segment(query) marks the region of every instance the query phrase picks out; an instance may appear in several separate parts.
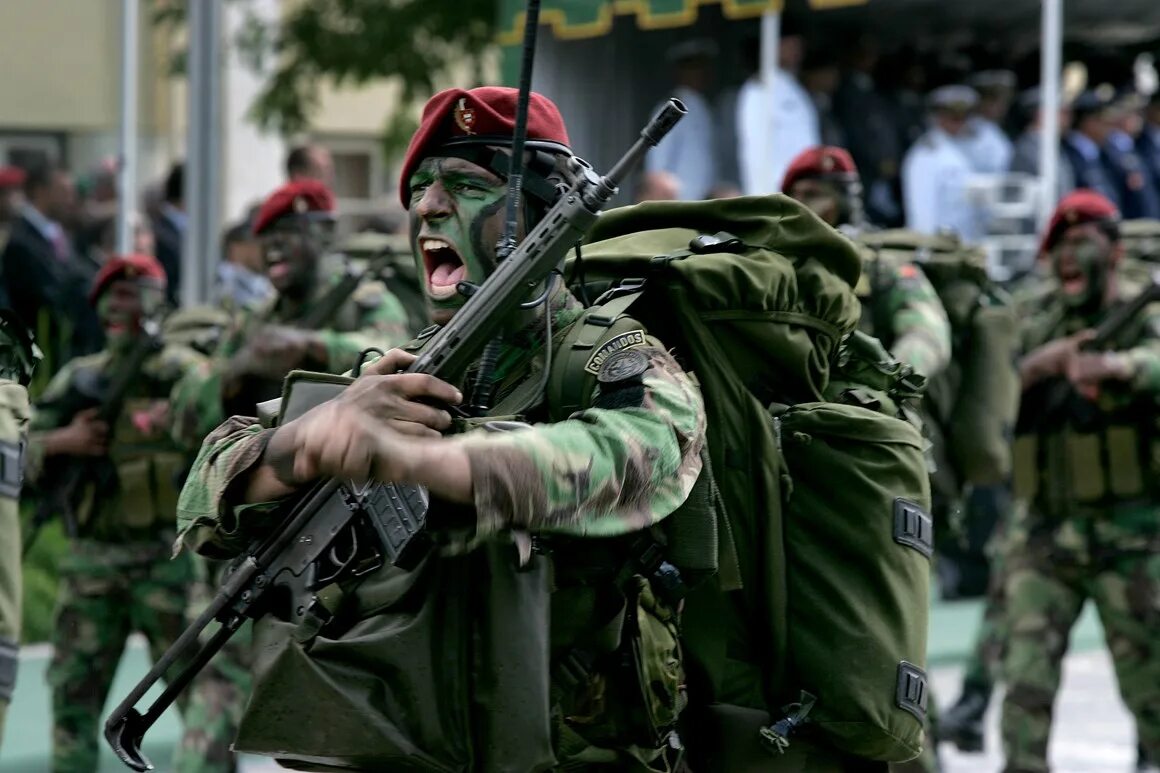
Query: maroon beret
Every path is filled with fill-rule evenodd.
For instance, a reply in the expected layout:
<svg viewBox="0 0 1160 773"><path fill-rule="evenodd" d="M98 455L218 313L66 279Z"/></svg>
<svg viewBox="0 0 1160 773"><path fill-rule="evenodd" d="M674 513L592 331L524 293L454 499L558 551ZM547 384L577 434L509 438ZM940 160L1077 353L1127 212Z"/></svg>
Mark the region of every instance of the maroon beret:
<svg viewBox="0 0 1160 773"><path fill-rule="evenodd" d="M259 235L276 221L286 216L310 213L318 213L332 215L336 209L335 195L321 182L313 179L301 179L287 183L270 195L261 206L254 219L252 230L255 235Z"/></svg>
<svg viewBox="0 0 1160 773"><path fill-rule="evenodd" d="M17 188L22 186L26 178L26 174L24 170L15 166L8 165L0 168L0 188Z"/></svg>
<svg viewBox="0 0 1160 773"><path fill-rule="evenodd" d="M486 86L469 90L449 89L434 95L425 105L420 126L412 138L403 163L400 182L400 197L404 207L410 207L409 180L422 159L438 154L440 148L448 146L479 145L512 146L519 90L508 87ZM533 91L529 97L527 127L527 148L570 153L567 132L558 108L551 100Z"/></svg>
<svg viewBox="0 0 1160 773"><path fill-rule="evenodd" d="M131 254L122 256L113 256L106 261L95 276L89 295L90 303L94 303L111 283L119 279L146 279L155 280L163 289L167 284L167 276L161 263L153 256L141 254Z"/></svg>
<svg viewBox="0 0 1160 773"><path fill-rule="evenodd" d="M1061 200L1051 218L1042 240L1040 250L1041 254L1049 252L1053 248L1060 237L1072 226L1093 222L1117 222L1120 218L1120 213L1112 202L1101 194L1089 189L1079 189L1070 193Z"/></svg>
<svg viewBox="0 0 1160 773"><path fill-rule="evenodd" d="M782 192L787 191L797 180L815 178L848 180L857 178L858 170L850 154L844 149L831 146L814 146L803 151L793 159L782 182Z"/></svg>

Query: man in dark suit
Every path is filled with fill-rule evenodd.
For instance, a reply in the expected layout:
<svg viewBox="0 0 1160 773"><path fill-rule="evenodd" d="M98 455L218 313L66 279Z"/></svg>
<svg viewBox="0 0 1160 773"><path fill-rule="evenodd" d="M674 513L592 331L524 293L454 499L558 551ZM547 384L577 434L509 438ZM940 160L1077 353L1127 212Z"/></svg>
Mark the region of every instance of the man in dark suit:
<svg viewBox="0 0 1160 773"><path fill-rule="evenodd" d="M0 258L0 272L3 278L4 301L36 335L46 357L31 388L35 392L41 381L49 377L72 357L98 350L101 344L100 330L85 301L87 287L91 278L76 259L70 237L62 224L69 216L75 204L75 191L71 175L64 168L45 165L28 170L24 184L26 203L13 223L8 241Z"/></svg>
<svg viewBox="0 0 1160 773"><path fill-rule="evenodd" d="M156 247L156 256L167 273L167 295L169 303L175 307L179 304L182 256L182 248L187 221L184 204L184 170L183 163L177 163L171 169L164 183L163 202L159 216L154 220L153 225Z"/></svg>
<svg viewBox="0 0 1160 773"><path fill-rule="evenodd" d="M1072 105L1074 120L1073 129L1064 139L1064 152L1073 170L1076 187L1094 190L1106 197L1118 208L1122 207L1121 189L1110 163L1103 149L1115 127L1111 97L1094 91L1087 91L1080 94Z"/></svg>
<svg viewBox="0 0 1160 773"><path fill-rule="evenodd" d="M1152 95L1149 103L1145 110L1144 121L1144 126L1137 140L1137 150L1152 178L1154 184L1160 189L1160 90Z"/></svg>

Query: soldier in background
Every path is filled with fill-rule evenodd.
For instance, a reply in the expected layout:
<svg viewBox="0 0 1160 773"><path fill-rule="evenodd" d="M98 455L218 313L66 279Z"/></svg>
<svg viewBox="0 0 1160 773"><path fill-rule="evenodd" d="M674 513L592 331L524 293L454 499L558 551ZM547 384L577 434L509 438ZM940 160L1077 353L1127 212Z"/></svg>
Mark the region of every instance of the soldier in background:
<svg viewBox="0 0 1160 773"><path fill-rule="evenodd" d="M407 309L374 277L366 278L323 319L313 319L315 313L331 300L335 285L341 278L328 255L335 224L335 200L330 190L314 179L302 179L279 188L264 203L254 219L253 232L260 240L266 275L277 293L264 305L243 312L219 345L213 361L186 376L175 395L176 431L194 445L231 414L252 415L257 403L277 396L284 375L296 368L338 373L351 369L359 352L370 346L384 347L409 340Z"/></svg>
<svg viewBox="0 0 1160 773"><path fill-rule="evenodd" d="M3 737L5 715L15 687L20 639L22 587L21 578L21 544L19 502L23 472L23 457L29 419L29 409L27 387L40 354L27 330L13 313L0 310L0 741Z"/></svg>
<svg viewBox="0 0 1160 773"><path fill-rule="evenodd" d="M88 452L100 466L99 480L84 480L74 520L65 526L71 537L69 550L60 565L61 583L53 635L54 655L47 674L53 697L53 773L86 773L97 769L101 712L128 637L135 630L144 634L156 659L183 630L186 591L192 579L191 562L186 556L171 561L176 498L175 477L185 462L182 452L171 440L169 394L180 376L204 358L186 347L169 345L148 356L130 384L123 408L110 427L104 427L92 413L77 414L74 407L95 388L107 400L109 384L117 380L130 355L149 333L147 326L163 305L166 273L152 256L132 255L110 259L97 275L90 296L110 342L104 351L70 361L51 381L32 418L28 473L43 491L57 484L52 463L81 449L60 444L62 429L90 433Z"/></svg>
<svg viewBox="0 0 1160 773"><path fill-rule="evenodd" d="M1155 405L1160 392L1160 314L1154 304L1136 317L1100 352L1081 348L1109 312L1132 298L1119 269L1123 251L1119 235L1119 212L1110 200L1092 191L1080 190L1061 201L1047 229L1041 251L1048 256L1060 290L1043 301L1024 329L1025 352L1019 368L1025 398L1015 445L1015 511L1005 541L1009 641L1002 671L1008 682L1001 726L1008 772L1045 771L1053 705L1071 630L1088 598L1093 599L1099 612L1123 701L1135 717L1141 750L1153 760L1160 758L1160 580L1160 534L1156 527L1160 504L1153 458L1160 436Z"/></svg>

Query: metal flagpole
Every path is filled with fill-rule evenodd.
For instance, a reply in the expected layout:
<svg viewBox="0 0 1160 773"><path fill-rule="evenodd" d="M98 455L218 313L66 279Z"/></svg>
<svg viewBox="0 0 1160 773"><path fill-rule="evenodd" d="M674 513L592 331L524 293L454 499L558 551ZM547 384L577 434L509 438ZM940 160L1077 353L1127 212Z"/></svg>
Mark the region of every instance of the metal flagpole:
<svg viewBox="0 0 1160 773"><path fill-rule="evenodd" d="M132 251L133 238L130 214L137 206L138 104L139 0L122 0L121 36L120 121L118 180L119 198L116 225L116 251L123 255Z"/></svg>
<svg viewBox="0 0 1160 773"><path fill-rule="evenodd" d="M1038 216L1039 231L1045 227L1055 207L1057 198L1060 137L1059 114L1061 99L1062 24L1063 0L1043 0L1042 8L1041 57L1041 109L1042 113L1039 167L1042 194Z"/></svg>
<svg viewBox="0 0 1160 773"><path fill-rule="evenodd" d="M181 303L186 306L208 302L217 265L220 190L221 62L222 17L220 0L187 0L189 39L188 83L189 87L188 132L184 200L188 218L181 254Z"/></svg>
<svg viewBox="0 0 1160 773"><path fill-rule="evenodd" d="M781 11L779 5L779 10L765 12L761 18L760 57L759 71L764 94L764 116L769 119L767 125L771 126L771 132L761 143L758 155L761 169L770 169L770 152L777 141L773 127L777 126L774 96L774 85L778 65L780 38ZM773 193L780 186L781 180L773 182L774 188L760 193Z"/></svg>

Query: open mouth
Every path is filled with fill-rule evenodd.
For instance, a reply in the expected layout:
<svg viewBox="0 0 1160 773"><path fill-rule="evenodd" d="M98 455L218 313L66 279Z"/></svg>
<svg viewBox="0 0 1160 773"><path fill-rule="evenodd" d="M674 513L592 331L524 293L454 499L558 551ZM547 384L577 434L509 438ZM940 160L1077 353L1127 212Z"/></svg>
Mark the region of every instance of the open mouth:
<svg viewBox="0 0 1160 773"><path fill-rule="evenodd" d="M1061 264L1057 270L1057 274L1059 279L1062 290L1069 295L1077 295L1081 293L1085 290L1087 282L1086 274L1077 266L1073 264Z"/></svg>
<svg viewBox="0 0 1160 773"><path fill-rule="evenodd" d="M419 239L419 245L424 261L427 278L427 292L430 297L441 300L453 297L457 292L457 284L467 278L467 268L459 254L450 243L443 239L434 237L425 237Z"/></svg>

